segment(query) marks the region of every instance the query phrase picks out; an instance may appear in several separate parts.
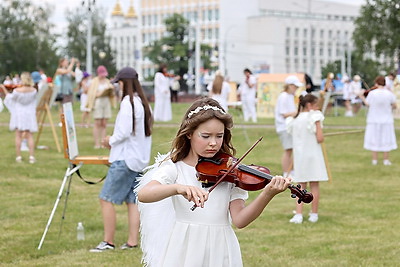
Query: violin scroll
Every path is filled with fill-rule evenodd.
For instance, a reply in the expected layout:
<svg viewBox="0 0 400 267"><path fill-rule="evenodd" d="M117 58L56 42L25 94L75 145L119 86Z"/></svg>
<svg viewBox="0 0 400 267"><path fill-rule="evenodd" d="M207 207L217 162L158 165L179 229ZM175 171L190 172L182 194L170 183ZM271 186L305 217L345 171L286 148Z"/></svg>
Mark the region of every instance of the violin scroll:
<svg viewBox="0 0 400 267"><path fill-rule="evenodd" d="M305 203L309 203L312 202L314 196L305 189L301 189L301 185L299 184L296 186L295 186L291 184L288 188L290 189L292 194L291 195L292 198L298 198L298 204L302 203L301 202Z"/></svg>

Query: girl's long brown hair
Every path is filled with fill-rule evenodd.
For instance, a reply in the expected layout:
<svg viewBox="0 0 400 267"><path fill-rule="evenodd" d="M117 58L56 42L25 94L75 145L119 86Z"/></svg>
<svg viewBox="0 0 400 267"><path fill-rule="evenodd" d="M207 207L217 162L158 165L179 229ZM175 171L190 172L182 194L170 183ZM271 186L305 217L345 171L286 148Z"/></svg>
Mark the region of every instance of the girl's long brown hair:
<svg viewBox="0 0 400 267"><path fill-rule="evenodd" d="M212 85L212 90L211 90L213 94L217 94L217 95L221 94L223 84L224 80L223 76L219 75L216 75Z"/></svg>
<svg viewBox="0 0 400 267"><path fill-rule="evenodd" d="M175 138L172 144L171 154L170 156L172 161L175 162L182 160L187 156L190 151L191 147L190 141L188 137L197 129L199 125L211 119L219 119L224 125L224 130L223 143L219 152L225 153L230 155L234 155L236 151L232 145L231 140L232 138L231 131L233 124L232 116L224 112L220 112L224 110L217 101L208 97L204 97L195 101L187 111L184 116L182 122ZM206 110L202 109L198 113L194 114L189 118L187 115L198 107L202 107L208 105L221 109L217 110L210 109Z"/></svg>
<svg viewBox="0 0 400 267"><path fill-rule="evenodd" d="M298 116L302 110L303 110L307 103L311 103L312 104L319 100L318 99L315 95L311 94L306 94L305 96L301 95L300 95L299 99L299 103L297 113L295 117L294 118L298 117Z"/></svg>
<svg viewBox="0 0 400 267"><path fill-rule="evenodd" d="M132 127L132 132L135 133L135 120L134 103L133 99L134 95L134 93L137 93L141 100L144 109L145 115L144 125L145 133L146 136L151 136L153 123L153 117L151 111L151 109L146 96L143 89L140 84L137 78L133 79L121 79L123 86L122 96L121 101L122 101L125 96L129 95L130 102L132 106L132 118L133 122Z"/></svg>

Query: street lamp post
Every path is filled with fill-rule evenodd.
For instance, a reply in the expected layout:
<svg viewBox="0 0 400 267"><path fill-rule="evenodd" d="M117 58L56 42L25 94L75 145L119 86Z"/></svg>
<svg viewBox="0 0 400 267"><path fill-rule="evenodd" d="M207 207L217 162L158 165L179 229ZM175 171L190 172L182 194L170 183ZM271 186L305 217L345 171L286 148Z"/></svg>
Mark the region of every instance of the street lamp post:
<svg viewBox="0 0 400 267"><path fill-rule="evenodd" d="M87 6L87 20L88 18L87 27L87 31L86 50L86 70L88 73L92 73L93 58L92 57L92 13L91 15L92 10L91 10L95 3L95 0L83 0L82 2L82 6L88 5Z"/></svg>
<svg viewBox="0 0 400 267"><path fill-rule="evenodd" d="M227 41L228 33L237 25L230 25L226 31L225 30L224 39L224 50L223 54L224 70L224 76L226 77L228 76L227 63Z"/></svg>

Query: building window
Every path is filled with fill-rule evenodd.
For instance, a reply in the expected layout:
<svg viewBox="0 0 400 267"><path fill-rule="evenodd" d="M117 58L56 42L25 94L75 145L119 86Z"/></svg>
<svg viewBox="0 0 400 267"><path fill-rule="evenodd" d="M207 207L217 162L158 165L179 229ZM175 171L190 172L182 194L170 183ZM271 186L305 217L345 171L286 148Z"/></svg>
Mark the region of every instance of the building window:
<svg viewBox="0 0 400 267"><path fill-rule="evenodd" d="M290 37L290 29L288 26L286 29L286 36L287 38Z"/></svg>
<svg viewBox="0 0 400 267"><path fill-rule="evenodd" d="M319 55L322 56L323 56L323 48L318 49L320 50Z"/></svg>
<svg viewBox="0 0 400 267"><path fill-rule="evenodd" d="M294 50L294 55L297 56L298 56L298 47L295 47Z"/></svg>
<svg viewBox="0 0 400 267"><path fill-rule="evenodd" d="M209 11L208 9L208 21L211 21L213 16L212 14L213 12L211 11L214 11L210 9Z"/></svg>
<svg viewBox="0 0 400 267"><path fill-rule="evenodd" d="M303 47L303 56L307 56L307 47Z"/></svg>
<svg viewBox="0 0 400 267"><path fill-rule="evenodd" d="M303 38L306 39L307 37L307 29L304 29L303 32Z"/></svg>
<svg viewBox="0 0 400 267"><path fill-rule="evenodd" d="M215 20L218 21L219 19L219 9L216 9L215 12Z"/></svg>
<svg viewBox="0 0 400 267"><path fill-rule="evenodd" d="M299 29L297 28L295 28L295 37L299 37Z"/></svg>
<svg viewBox="0 0 400 267"><path fill-rule="evenodd" d="M324 30L320 30L320 38L323 39L324 37Z"/></svg>
<svg viewBox="0 0 400 267"><path fill-rule="evenodd" d="M328 35L328 36L331 40L332 36L332 30L329 30Z"/></svg>
<svg viewBox="0 0 400 267"><path fill-rule="evenodd" d="M286 46L286 50L285 48L286 52L287 57L289 54L290 56L290 50L289 46Z"/></svg>

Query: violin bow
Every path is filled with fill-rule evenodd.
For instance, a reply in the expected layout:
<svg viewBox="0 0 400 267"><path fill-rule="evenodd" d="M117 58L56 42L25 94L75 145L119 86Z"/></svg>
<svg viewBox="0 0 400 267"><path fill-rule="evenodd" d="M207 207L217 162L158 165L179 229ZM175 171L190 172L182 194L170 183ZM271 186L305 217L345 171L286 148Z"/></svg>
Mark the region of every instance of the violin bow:
<svg viewBox="0 0 400 267"><path fill-rule="evenodd" d="M253 149L263 138L264 137L260 137L242 156L227 170L224 174L213 186L209 188L208 192L210 193L214 188L224 180L227 175L233 171L236 167ZM197 207L197 205L195 204L191 207L191 211L194 211Z"/></svg>

